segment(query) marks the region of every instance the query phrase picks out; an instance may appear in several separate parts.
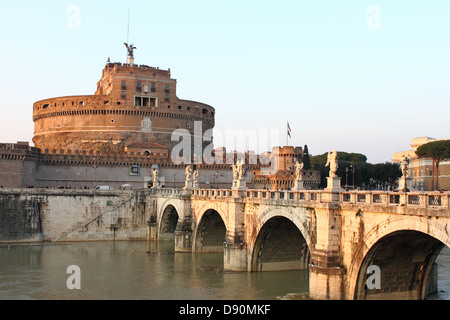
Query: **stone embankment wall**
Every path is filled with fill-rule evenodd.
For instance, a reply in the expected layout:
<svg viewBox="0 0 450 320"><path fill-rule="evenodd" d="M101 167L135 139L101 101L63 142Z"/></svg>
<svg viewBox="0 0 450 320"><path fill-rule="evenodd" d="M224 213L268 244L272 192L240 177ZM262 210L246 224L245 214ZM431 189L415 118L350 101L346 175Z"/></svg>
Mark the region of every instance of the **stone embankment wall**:
<svg viewBox="0 0 450 320"><path fill-rule="evenodd" d="M119 240L145 240L147 235L147 216L146 193L142 191L106 191L84 190L45 190L41 189L27 190L12 190L2 189L0 193L0 242L27 242L46 241L50 242L69 241L96 241Z"/></svg>
<svg viewBox="0 0 450 320"><path fill-rule="evenodd" d="M42 233L40 216L42 200L39 196L33 195L23 195L19 192L12 192L8 193L2 192L0 195L0 242L13 242L42 241Z"/></svg>

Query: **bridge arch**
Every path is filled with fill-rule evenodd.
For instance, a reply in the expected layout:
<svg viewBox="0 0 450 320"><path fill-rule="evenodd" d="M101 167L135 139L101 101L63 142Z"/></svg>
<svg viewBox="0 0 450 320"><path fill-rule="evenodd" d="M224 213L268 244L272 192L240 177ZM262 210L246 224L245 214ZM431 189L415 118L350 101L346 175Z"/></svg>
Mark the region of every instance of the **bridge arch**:
<svg viewBox="0 0 450 320"><path fill-rule="evenodd" d="M175 231L177 227L180 216L179 212L180 212L175 203L169 202L163 205L160 215L158 230L159 238L161 240L173 240L175 236Z"/></svg>
<svg viewBox="0 0 450 320"><path fill-rule="evenodd" d="M215 209L207 209L199 218L196 229L194 234L193 251L196 252L224 252L224 244L227 231L227 227L221 214Z"/></svg>
<svg viewBox="0 0 450 320"><path fill-rule="evenodd" d="M298 217L304 215L293 214L292 210L280 209L272 209L265 212L261 215L255 238L252 245L251 266L252 271L291 270L307 269L310 259L309 242L309 238L306 230L305 221L300 221Z"/></svg>
<svg viewBox="0 0 450 320"><path fill-rule="evenodd" d="M348 274L349 294L353 295L350 299L424 299L427 294L427 287L435 260L444 246L450 246L450 240L446 226L441 225L430 219L422 217L399 217L379 224L370 230L357 250ZM367 268L373 264L380 268L380 287L371 289L367 287L367 279L371 276L367 274Z"/></svg>

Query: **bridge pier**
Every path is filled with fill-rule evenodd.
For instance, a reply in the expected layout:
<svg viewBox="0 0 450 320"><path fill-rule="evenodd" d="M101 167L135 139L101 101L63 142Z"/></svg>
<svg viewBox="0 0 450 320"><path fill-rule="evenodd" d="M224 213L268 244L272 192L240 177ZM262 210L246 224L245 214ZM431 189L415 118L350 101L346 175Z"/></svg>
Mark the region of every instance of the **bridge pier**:
<svg viewBox="0 0 450 320"><path fill-rule="evenodd" d="M313 216L313 224L315 224L315 238L312 245L311 252L311 262L309 267L310 273L310 295L311 299L326 300L330 299L335 300L340 300L345 299L344 280L346 269L341 265L340 242L340 231L341 221L337 206L333 203L324 203L321 207L315 208Z"/></svg>
<svg viewBox="0 0 450 320"><path fill-rule="evenodd" d="M224 269L231 271L239 271L244 272L248 271L248 259L247 248L246 244L242 244L230 243L232 244L224 243Z"/></svg>
<svg viewBox="0 0 450 320"><path fill-rule="evenodd" d="M153 217L153 215L147 223L147 241L157 241L158 239L158 228L156 220L156 217Z"/></svg>
<svg viewBox="0 0 450 320"><path fill-rule="evenodd" d="M192 252L193 250L193 233L191 229L191 221L190 217L182 220L178 222L177 226L177 230L175 230L175 234L174 238L175 242L175 252Z"/></svg>

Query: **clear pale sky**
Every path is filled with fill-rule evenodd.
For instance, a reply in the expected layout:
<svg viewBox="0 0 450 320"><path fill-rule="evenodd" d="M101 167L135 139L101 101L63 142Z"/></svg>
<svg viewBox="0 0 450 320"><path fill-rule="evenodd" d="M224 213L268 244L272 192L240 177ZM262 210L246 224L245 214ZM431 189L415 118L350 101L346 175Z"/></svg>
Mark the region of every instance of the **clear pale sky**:
<svg viewBox="0 0 450 320"><path fill-rule="evenodd" d="M172 70L172 78L178 79L178 98L208 103L216 108L216 131L223 134L228 130L273 130L279 132L279 138L269 135L266 139L275 139L281 146L286 144L286 121L290 123L292 134L289 145L308 146L311 154L315 155L334 150L364 153L371 163L390 161L393 152L408 150L412 138L422 136L450 139L450 0L415 1L411 0L307 0L248 1L220 0L110 1L2 1L0 13L1 47L0 106L0 142L31 141L33 136L32 106L35 101L52 97L93 94L108 56L114 62L126 62L126 50L123 44L127 39L128 9L131 17L130 40L138 48L135 53L136 63ZM249 146L259 152L267 151Z"/></svg>

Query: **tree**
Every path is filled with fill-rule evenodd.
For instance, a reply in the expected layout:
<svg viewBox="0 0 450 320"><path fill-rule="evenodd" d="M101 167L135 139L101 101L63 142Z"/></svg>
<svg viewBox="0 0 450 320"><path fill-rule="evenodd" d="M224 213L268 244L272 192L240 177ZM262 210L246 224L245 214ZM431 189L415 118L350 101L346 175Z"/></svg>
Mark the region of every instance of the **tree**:
<svg viewBox="0 0 450 320"><path fill-rule="evenodd" d="M435 141L422 145L417 149L416 153L418 157L425 158L432 158L433 163L432 164L432 189L438 189L439 165L440 161L445 160L450 158L450 140L438 140L440 141Z"/></svg>
<svg viewBox="0 0 450 320"><path fill-rule="evenodd" d="M386 188L394 185L397 179L403 175L398 164L387 163L373 164L367 163L367 158L365 155L358 153L354 153L338 152L339 167L337 171L337 175L342 178L343 185L351 185L363 187L371 189ZM310 157L311 163L314 167L314 169L319 171L321 175L321 180L320 187L326 187L326 178L329 173L329 169L325 167L328 154L324 153L325 154ZM353 168L355 171L346 171L347 168Z"/></svg>
<svg viewBox="0 0 450 320"><path fill-rule="evenodd" d="M309 153L307 145L305 145L303 151L302 161L304 165L303 170L307 170L311 169L311 166Z"/></svg>

